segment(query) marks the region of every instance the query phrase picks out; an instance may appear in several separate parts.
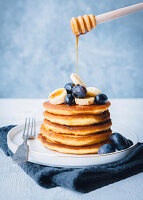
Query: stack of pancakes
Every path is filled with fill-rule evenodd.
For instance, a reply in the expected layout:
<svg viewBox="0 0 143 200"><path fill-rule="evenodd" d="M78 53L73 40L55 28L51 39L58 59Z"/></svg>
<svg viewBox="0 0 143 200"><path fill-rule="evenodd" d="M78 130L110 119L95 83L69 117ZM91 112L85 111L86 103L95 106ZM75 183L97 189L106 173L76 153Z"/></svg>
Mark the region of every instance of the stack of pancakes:
<svg viewBox="0 0 143 200"><path fill-rule="evenodd" d="M40 129L40 133L37 138L41 141L44 146L48 148L62 153L77 154L86 154L97 153L99 148L104 144L109 142L109 137L112 132L110 128L112 124L111 122L109 110L108 109L110 105L109 100L103 105L88 105L84 106L78 105L69 106L65 104L57 105L50 104L49 102L45 102L43 105L45 109L44 114L43 112L44 117L44 121Z"/></svg>

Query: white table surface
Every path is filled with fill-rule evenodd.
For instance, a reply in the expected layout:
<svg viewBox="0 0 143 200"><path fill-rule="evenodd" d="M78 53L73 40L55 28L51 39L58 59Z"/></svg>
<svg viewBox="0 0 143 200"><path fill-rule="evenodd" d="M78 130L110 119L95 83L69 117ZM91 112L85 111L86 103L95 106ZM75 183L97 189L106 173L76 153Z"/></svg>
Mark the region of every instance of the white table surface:
<svg viewBox="0 0 143 200"><path fill-rule="evenodd" d="M143 199L142 195L143 193L143 173L139 174L118 182L104 187L91 192L86 194L82 194L75 192L70 191L66 189L59 187L51 189L45 189L40 187L15 164L11 160L11 158L5 156L3 152L0 149L0 200L13 200L11 199L20 200L59 200L95 200L109 200L119 200L123 199L130 200L139 200ZM42 102L44 102L44 99L0 99L0 127L12 124L19 124L24 123L25 117L34 115L37 121L38 120L42 119L42 113L43 109L42 106ZM128 127L136 133L139 139L139 141L143 141L143 99L111 99L112 106L110 110L113 123L117 123L122 125Z"/></svg>

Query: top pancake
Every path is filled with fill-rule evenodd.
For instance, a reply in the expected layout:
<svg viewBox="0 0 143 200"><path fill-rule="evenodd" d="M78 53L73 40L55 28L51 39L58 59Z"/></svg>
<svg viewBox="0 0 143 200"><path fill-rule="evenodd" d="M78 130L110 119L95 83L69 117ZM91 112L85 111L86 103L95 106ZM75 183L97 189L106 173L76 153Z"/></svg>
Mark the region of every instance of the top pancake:
<svg viewBox="0 0 143 200"><path fill-rule="evenodd" d="M69 106L65 104L56 105L52 104L51 105L48 101L43 103L44 108L50 113L61 115L70 115L87 114L98 114L102 113L107 110L108 110L109 106L110 108L111 103L108 101L103 105L83 105L85 106L79 105L75 105Z"/></svg>

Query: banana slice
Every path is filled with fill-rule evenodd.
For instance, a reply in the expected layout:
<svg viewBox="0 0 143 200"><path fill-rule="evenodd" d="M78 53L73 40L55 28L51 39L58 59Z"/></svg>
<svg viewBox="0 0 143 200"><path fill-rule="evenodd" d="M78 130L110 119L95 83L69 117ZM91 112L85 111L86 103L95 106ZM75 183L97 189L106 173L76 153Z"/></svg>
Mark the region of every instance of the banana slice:
<svg viewBox="0 0 143 200"><path fill-rule="evenodd" d="M86 97L84 98L75 98L75 103L79 105L90 105L94 104L94 99L96 98L92 97Z"/></svg>
<svg viewBox="0 0 143 200"><path fill-rule="evenodd" d="M67 94L67 92L65 88L61 88L54 90L49 96L49 102L52 104L61 104L65 102L65 98Z"/></svg>
<svg viewBox="0 0 143 200"><path fill-rule="evenodd" d="M73 73L72 73L70 77L74 84L79 84L85 87L87 86L84 84L84 83L77 74Z"/></svg>
<svg viewBox="0 0 143 200"><path fill-rule="evenodd" d="M95 97L96 96L101 93L102 93L100 90L95 87L88 87L86 88L87 92L87 96Z"/></svg>

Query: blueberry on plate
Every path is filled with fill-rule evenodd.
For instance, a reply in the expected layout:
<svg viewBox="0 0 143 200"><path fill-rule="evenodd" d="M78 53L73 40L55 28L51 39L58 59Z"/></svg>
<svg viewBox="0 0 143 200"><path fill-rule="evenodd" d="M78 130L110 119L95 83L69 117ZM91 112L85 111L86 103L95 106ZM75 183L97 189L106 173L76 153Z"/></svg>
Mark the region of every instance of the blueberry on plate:
<svg viewBox="0 0 143 200"><path fill-rule="evenodd" d="M128 147L132 146L133 144L133 143L129 138L128 140Z"/></svg>
<svg viewBox="0 0 143 200"><path fill-rule="evenodd" d="M66 89L67 93L72 93L72 88L76 85L73 83L68 83L63 87Z"/></svg>
<svg viewBox="0 0 143 200"><path fill-rule="evenodd" d="M67 94L65 98L65 103L68 105L74 105L75 104L75 100L73 95L71 94Z"/></svg>
<svg viewBox="0 0 143 200"><path fill-rule="evenodd" d="M98 94L95 98L95 104L100 105L102 105L106 103L108 99L108 98L106 94Z"/></svg>
<svg viewBox="0 0 143 200"><path fill-rule="evenodd" d="M110 135L110 140L116 149L120 151L121 150L128 148L129 146L128 140L123 136L119 133L114 133Z"/></svg>
<svg viewBox="0 0 143 200"><path fill-rule="evenodd" d="M85 87L81 85L75 85L72 90L73 95L77 98L84 98L86 95L87 91Z"/></svg>
<svg viewBox="0 0 143 200"><path fill-rule="evenodd" d="M115 152L115 147L111 144L105 144L99 148L98 153L99 154L103 154Z"/></svg>

